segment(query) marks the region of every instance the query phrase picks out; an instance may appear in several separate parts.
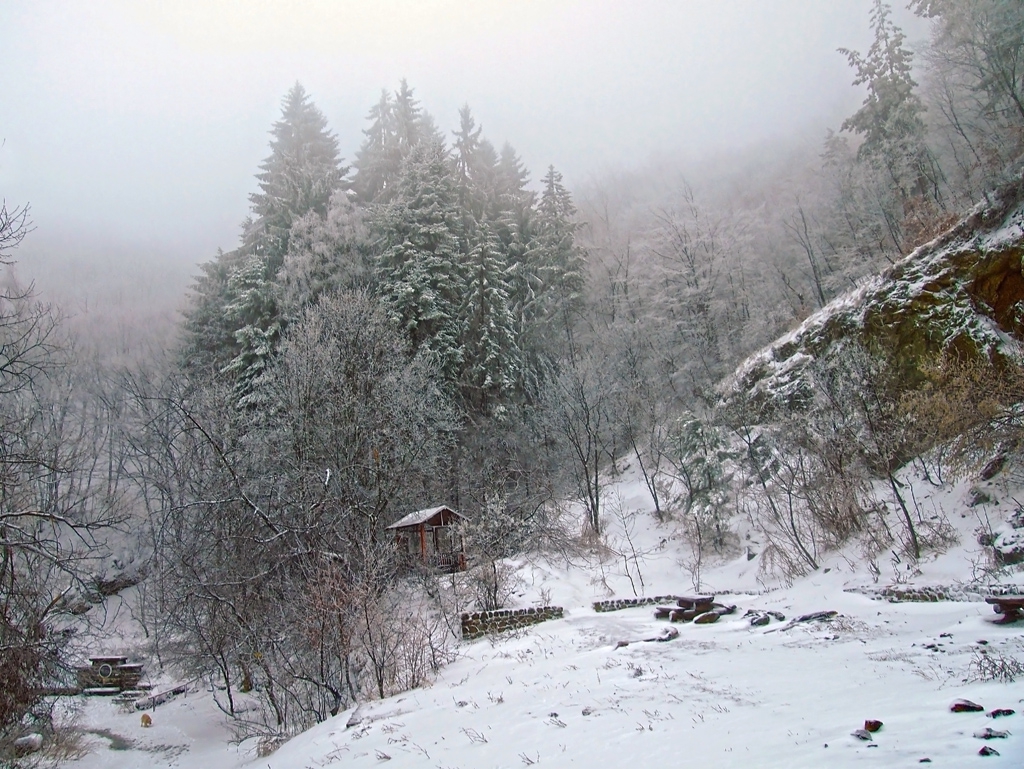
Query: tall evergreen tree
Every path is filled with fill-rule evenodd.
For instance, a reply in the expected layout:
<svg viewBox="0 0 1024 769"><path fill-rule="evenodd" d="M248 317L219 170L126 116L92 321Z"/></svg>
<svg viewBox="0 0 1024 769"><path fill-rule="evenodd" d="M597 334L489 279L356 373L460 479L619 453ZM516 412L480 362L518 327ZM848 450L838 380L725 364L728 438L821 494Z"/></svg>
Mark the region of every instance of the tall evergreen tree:
<svg viewBox="0 0 1024 769"><path fill-rule="evenodd" d="M542 181L543 189L538 207L536 228L539 252L537 270L545 296L545 314L557 318L568 326L571 317L581 308L585 278L585 255L583 249L575 242L579 224L575 221L576 209L570 193L563 184L562 175L550 165L548 172Z"/></svg>
<svg viewBox="0 0 1024 769"><path fill-rule="evenodd" d="M423 140L428 138L430 126L425 123L425 114L421 108L419 102L414 96L414 91L404 78L400 81L399 88L395 93L394 110L395 144L404 157Z"/></svg>
<svg viewBox="0 0 1024 769"><path fill-rule="evenodd" d="M250 196L254 224L247 238L250 251L266 257L269 276L273 275L280 266L287 249L289 233L294 220L311 211L325 217L331 196L340 188L347 169L341 168L336 137L328 129L325 116L311 101L301 83L295 83L283 100L281 117L271 129L271 153L263 162L257 175L260 190Z"/></svg>
<svg viewBox="0 0 1024 769"><path fill-rule="evenodd" d="M364 203L372 203L391 193L391 188L397 179L401 161L401 157L396 153L392 153L395 131L394 102L390 92L384 89L377 104L372 107L367 117L371 125L363 131L365 138L362 145L356 154L354 164L353 190L358 200Z"/></svg>
<svg viewBox="0 0 1024 769"><path fill-rule="evenodd" d="M512 316L515 342L520 361L515 389L520 397L530 397L538 392L543 373L549 366L538 345L540 327L544 324L541 312L541 298L544 292L539 267L540 249L536 231L539 218L536 210L537 194L528 188L529 174L513 147L507 143L502 148L495 171L498 211L495 217L494 230L506 258L509 292L509 305Z"/></svg>
<svg viewBox="0 0 1024 769"><path fill-rule="evenodd" d="M520 358L516 393L529 401L538 394L544 382L554 371L555 362L563 350L567 335L571 336L579 312L582 308L585 277L585 252L576 241L576 209L559 173L552 166L542 181L543 189L539 203L534 208L535 195L526 189L526 173L511 147L505 147L497 167L504 209L495 227L506 253L510 302L517 353Z"/></svg>
<svg viewBox="0 0 1024 769"><path fill-rule="evenodd" d="M528 189L529 174L512 146L506 142L494 167L494 185L495 203L490 215L495 223L496 234L508 256L509 265L527 264L534 239L535 209L537 197L533 191Z"/></svg>
<svg viewBox="0 0 1024 769"><path fill-rule="evenodd" d="M408 336L413 350L425 350L432 356L447 381L456 383L463 362L462 325L459 311L466 289L461 267L462 216L458 206L456 182L449 154L440 142L432 141L417 145L406 159L395 200L382 211L378 223L385 249L378 260L377 276L380 292L390 307L394 318Z"/></svg>
<svg viewBox="0 0 1024 769"><path fill-rule="evenodd" d="M468 187L471 183L476 154L481 143L482 126L477 126L467 103L459 110L460 126L454 133L456 139L454 145L456 168L460 184Z"/></svg>
<svg viewBox="0 0 1024 769"><path fill-rule="evenodd" d="M276 348L285 323L281 313L281 292L275 276L268 275L266 255L247 253L228 278L226 295L229 299L222 311L228 327L235 329L233 335L237 354L223 367L222 372L231 376L235 382L235 390L238 404L244 406L255 405L254 394L256 380L266 369Z"/></svg>
<svg viewBox="0 0 1024 769"><path fill-rule="evenodd" d="M862 135L863 141L858 152L859 157L883 168L903 205L914 196L937 196L937 171L925 143L924 105L915 90L917 85L912 76L912 54L905 44L905 34L891 19L891 7L882 0L875 0L871 16L874 39L866 56L849 49L840 49L856 73L853 85L866 85L867 95L860 109L845 121L840 128Z"/></svg>
<svg viewBox="0 0 1024 769"><path fill-rule="evenodd" d="M391 202L398 193L398 183L404 161L416 146L425 141L441 141L440 136L431 116L421 108L406 80L402 78L398 90L392 94L385 90L368 115L370 127L364 130L365 140L356 155L353 188L359 202L366 204Z"/></svg>
<svg viewBox="0 0 1024 769"><path fill-rule="evenodd" d="M510 301L509 270L499 241L493 234L487 222L478 223L475 242L466 260L466 292L461 314L464 319L463 343L464 365L461 384L466 399L480 411L487 411L494 401L507 397L519 379L521 363Z"/></svg>
<svg viewBox="0 0 1024 769"><path fill-rule="evenodd" d="M482 127L477 125L467 104L460 109L460 128L455 133L454 150L461 205L469 219L480 222L486 218L496 222L503 210L503 202L499 185L499 157L492 144L482 136Z"/></svg>
<svg viewBox="0 0 1024 769"><path fill-rule="evenodd" d="M496 169L498 190L503 202L503 209L515 211L518 216L531 210L536 201L536 194L527 188L529 181L529 173L511 144L505 142L500 153Z"/></svg>
<svg viewBox="0 0 1024 769"><path fill-rule="evenodd" d="M252 215L243 226L243 243L238 250L223 255L201 268L204 274L194 284L191 308L186 312L184 358L193 371L200 367L229 374L236 380L238 401L245 400L276 346L282 325L278 303L277 276L283 265L293 223L309 212L326 218L330 197L344 185L345 170L340 165L336 138L327 128L326 119L297 82L283 99L281 117L272 128L271 151L257 174L259 190L251 195Z"/></svg>
<svg viewBox="0 0 1024 769"><path fill-rule="evenodd" d="M219 249L215 259L200 265L201 274L195 278L189 292L189 305L184 314L183 326L184 346L182 360L190 370L208 376L216 375L233 356L230 351L235 349L234 329L224 310L229 296L229 280L244 256L239 250L226 253Z"/></svg>

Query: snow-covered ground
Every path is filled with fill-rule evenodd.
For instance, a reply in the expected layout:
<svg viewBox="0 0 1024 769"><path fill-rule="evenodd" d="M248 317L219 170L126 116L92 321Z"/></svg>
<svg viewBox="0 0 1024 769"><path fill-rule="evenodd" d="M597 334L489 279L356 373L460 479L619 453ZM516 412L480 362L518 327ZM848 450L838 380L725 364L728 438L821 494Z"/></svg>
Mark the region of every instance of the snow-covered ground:
<svg viewBox="0 0 1024 769"><path fill-rule="evenodd" d="M642 510L632 520L631 547L622 534L623 519L610 516L607 540L624 554L586 562L531 561L521 563L518 605L563 605L566 616L511 635L463 643L460 657L429 686L351 709L290 740L269 756L257 757L254 740L233 745L231 729L204 690L193 691L155 709L151 728L142 728L138 712L123 713L107 699L84 700L78 718L92 752L68 765L81 769L248 767L459 767L463 769L531 766L627 767L631 766L782 767L911 766L928 758L934 767L1024 766L1024 679L1011 683L979 679L979 661L1003 656L1024 662L1024 624L995 625L993 609L983 602L889 603L849 589L882 586L895 581L948 586L973 582L983 561L974 533L987 514L994 526L1010 511L1009 491L995 482L987 491L1000 505L966 507L966 486L940 490L918 481L914 492L922 509L942 511L961 533L961 543L909 573L903 563L879 561L880 582L854 552L833 554L819 571L790 585L772 586L758 580L758 558L744 554L703 572L700 588L739 608L713 625L678 624L675 640L654 642L670 625L654 618L651 606L597 614L591 602L613 596L691 594L690 551L672 524L655 523L642 484L627 471L610 490L626 510ZM952 713L949 705L959 698L1018 712L996 720L981 713ZM788 621L751 628L746 610L778 610ZM829 621L787 624L793 617L824 610L839 612ZM868 742L851 735L873 718L885 724ZM972 736L988 726L1011 735L987 741ZM997 749L999 756L978 756L984 745ZM1024 582L1024 574L1009 573L1000 579Z"/></svg>

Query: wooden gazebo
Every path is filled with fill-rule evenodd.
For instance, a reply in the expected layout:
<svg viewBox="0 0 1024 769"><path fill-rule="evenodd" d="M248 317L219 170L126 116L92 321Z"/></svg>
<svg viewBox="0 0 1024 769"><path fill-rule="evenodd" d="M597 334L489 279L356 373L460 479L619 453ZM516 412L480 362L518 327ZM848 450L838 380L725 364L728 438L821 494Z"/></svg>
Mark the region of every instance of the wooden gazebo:
<svg viewBox="0 0 1024 769"><path fill-rule="evenodd" d="M386 528L395 532L396 545L400 554L413 561L417 560L430 567L452 572L465 570L466 564L464 545L454 527L466 518L448 506L442 506L412 512Z"/></svg>

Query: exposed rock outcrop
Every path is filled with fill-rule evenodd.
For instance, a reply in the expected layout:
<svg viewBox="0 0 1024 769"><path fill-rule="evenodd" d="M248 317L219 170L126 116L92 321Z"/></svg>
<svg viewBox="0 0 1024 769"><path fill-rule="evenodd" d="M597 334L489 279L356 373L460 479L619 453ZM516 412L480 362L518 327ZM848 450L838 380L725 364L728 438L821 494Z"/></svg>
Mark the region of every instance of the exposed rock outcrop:
<svg viewBox="0 0 1024 769"><path fill-rule="evenodd" d="M944 353L968 359L983 357L998 365L1006 356L1008 340L1024 341L1024 179L1003 188L989 203L980 205L945 234L922 246L879 276L865 280L859 287L839 297L771 345L750 357L719 389L725 405L743 400L767 415L775 409L799 407L811 394L808 367L816 360L825 358L844 341L857 343L870 352L887 358L904 386L912 387L924 380L922 368Z"/></svg>

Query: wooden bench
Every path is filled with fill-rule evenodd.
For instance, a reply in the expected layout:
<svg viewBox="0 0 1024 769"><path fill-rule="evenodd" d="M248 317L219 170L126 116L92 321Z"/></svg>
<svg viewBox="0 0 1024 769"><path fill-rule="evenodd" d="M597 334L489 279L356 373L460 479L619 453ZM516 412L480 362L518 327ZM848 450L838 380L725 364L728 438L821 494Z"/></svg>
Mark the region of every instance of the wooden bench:
<svg viewBox="0 0 1024 769"><path fill-rule="evenodd" d="M1019 619L1024 611L1024 595L1004 595L1002 596L989 596L985 599L987 603L993 605L994 611L1003 615L996 623L1001 624L1013 623Z"/></svg>

